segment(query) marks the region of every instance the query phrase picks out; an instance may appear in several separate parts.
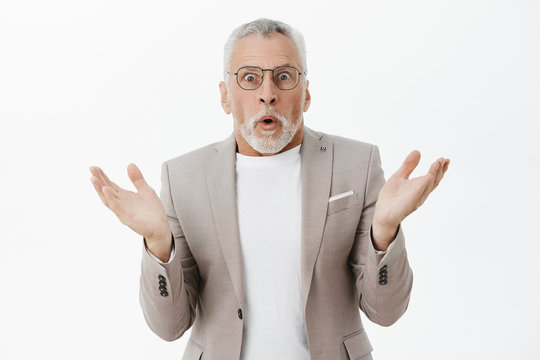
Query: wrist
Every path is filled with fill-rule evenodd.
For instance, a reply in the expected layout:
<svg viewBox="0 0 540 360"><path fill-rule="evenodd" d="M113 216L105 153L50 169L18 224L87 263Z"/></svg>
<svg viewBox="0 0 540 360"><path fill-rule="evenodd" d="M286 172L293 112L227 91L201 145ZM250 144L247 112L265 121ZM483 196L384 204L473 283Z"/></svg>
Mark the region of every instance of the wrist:
<svg viewBox="0 0 540 360"><path fill-rule="evenodd" d="M377 225L379 228L384 229L395 229L401 222L401 220L397 219L391 219L387 217L381 215L382 213L378 211L377 207L376 206L375 211L372 219L372 223Z"/></svg>
<svg viewBox="0 0 540 360"><path fill-rule="evenodd" d="M146 245L147 249L155 256L164 262L168 262L172 248L172 233L170 232L164 236L144 238Z"/></svg>
<svg viewBox="0 0 540 360"><path fill-rule="evenodd" d="M372 234L373 245L376 250L385 251L393 240L394 240L397 234L398 229L399 225L382 225L378 222L375 219L372 223L372 231L371 236Z"/></svg>

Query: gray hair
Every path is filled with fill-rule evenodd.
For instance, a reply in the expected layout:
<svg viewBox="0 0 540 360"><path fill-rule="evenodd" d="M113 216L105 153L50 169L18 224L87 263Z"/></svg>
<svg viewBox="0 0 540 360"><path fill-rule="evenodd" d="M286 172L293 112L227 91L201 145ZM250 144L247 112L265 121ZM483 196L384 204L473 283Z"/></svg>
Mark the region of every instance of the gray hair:
<svg viewBox="0 0 540 360"><path fill-rule="evenodd" d="M249 34L257 34L265 36L268 36L275 33L283 34L291 40L297 49L303 69L301 71L307 72L306 55L305 44L303 36L301 33L289 25L280 21L265 18L261 18L242 25L233 30L233 31L226 42L224 48L224 78L227 79L227 71L230 71L229 67L233 49L238 41Z"/></svg>

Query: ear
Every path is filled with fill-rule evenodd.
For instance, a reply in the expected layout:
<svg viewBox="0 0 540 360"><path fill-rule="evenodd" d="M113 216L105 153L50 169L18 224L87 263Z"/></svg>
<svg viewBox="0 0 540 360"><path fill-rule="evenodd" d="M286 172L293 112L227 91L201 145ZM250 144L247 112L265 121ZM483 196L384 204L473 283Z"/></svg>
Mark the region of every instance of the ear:
<svg viewBox="0 0 540 360"><path fill-rule="evenodd" d="M226 85L224 81L219 82L219 87L221 95L221 104L223 109L226 114L230 114L231 112L231 108L230 103L227 86Z"/></svg>
<svg viewBox="0 0 540 360"><path fill-rule="evenodd" d="M309 108L311 100L311 96L308 88L309 86L309 80L306 79L306 83L305 94L304 106L303 111L306 112Z"/></svg>

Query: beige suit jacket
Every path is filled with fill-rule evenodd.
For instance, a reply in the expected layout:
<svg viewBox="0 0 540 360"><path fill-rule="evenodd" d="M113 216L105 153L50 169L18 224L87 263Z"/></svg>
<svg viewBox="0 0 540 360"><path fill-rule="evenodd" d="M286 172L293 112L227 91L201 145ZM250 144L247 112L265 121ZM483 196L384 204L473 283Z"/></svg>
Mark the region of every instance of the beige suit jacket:
<svg viewBox="0 0 540 360"><path fill-rule="evenodd" d="M383 326L389 326L398 320L407 309L413 282L413 274L408 261L403 231L400 225L392 246L384 253L376 254L371 237L371 223L378 194L385 181L378 147L368 143L315 131L304 126L301 151L302 205L301 262L301 291L310 355L315 360L372 359L372 347L363 326L360 310L372 321ZM150 329L163 339L170 341L180 338L187 329L192 328L182 360L240 360L245 318L243 312L245 302L241 248L238 225L235 181L236 141L233 133L223 141L211 144L166 161L162 165L162 185L160 197L166 211L176 251L169 263L163 264L150 257L143 244L139 299L145 319ZM350 192L354 194L329 201L332 196Z"/></svg>

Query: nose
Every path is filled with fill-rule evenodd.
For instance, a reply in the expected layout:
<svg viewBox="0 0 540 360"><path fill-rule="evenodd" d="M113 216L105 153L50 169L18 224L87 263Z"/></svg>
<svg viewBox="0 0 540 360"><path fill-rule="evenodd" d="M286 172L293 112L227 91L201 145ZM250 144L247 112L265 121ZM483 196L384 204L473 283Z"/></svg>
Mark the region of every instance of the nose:
<svg viewBox="0 0 540 360"><path fill-rule="evenodd" d="M260 104L273 105L277 103L278 98L277 93L278 89L273 80L271 74L267 74L263 79L262 83L258 89L258 100Z"/></svg>

